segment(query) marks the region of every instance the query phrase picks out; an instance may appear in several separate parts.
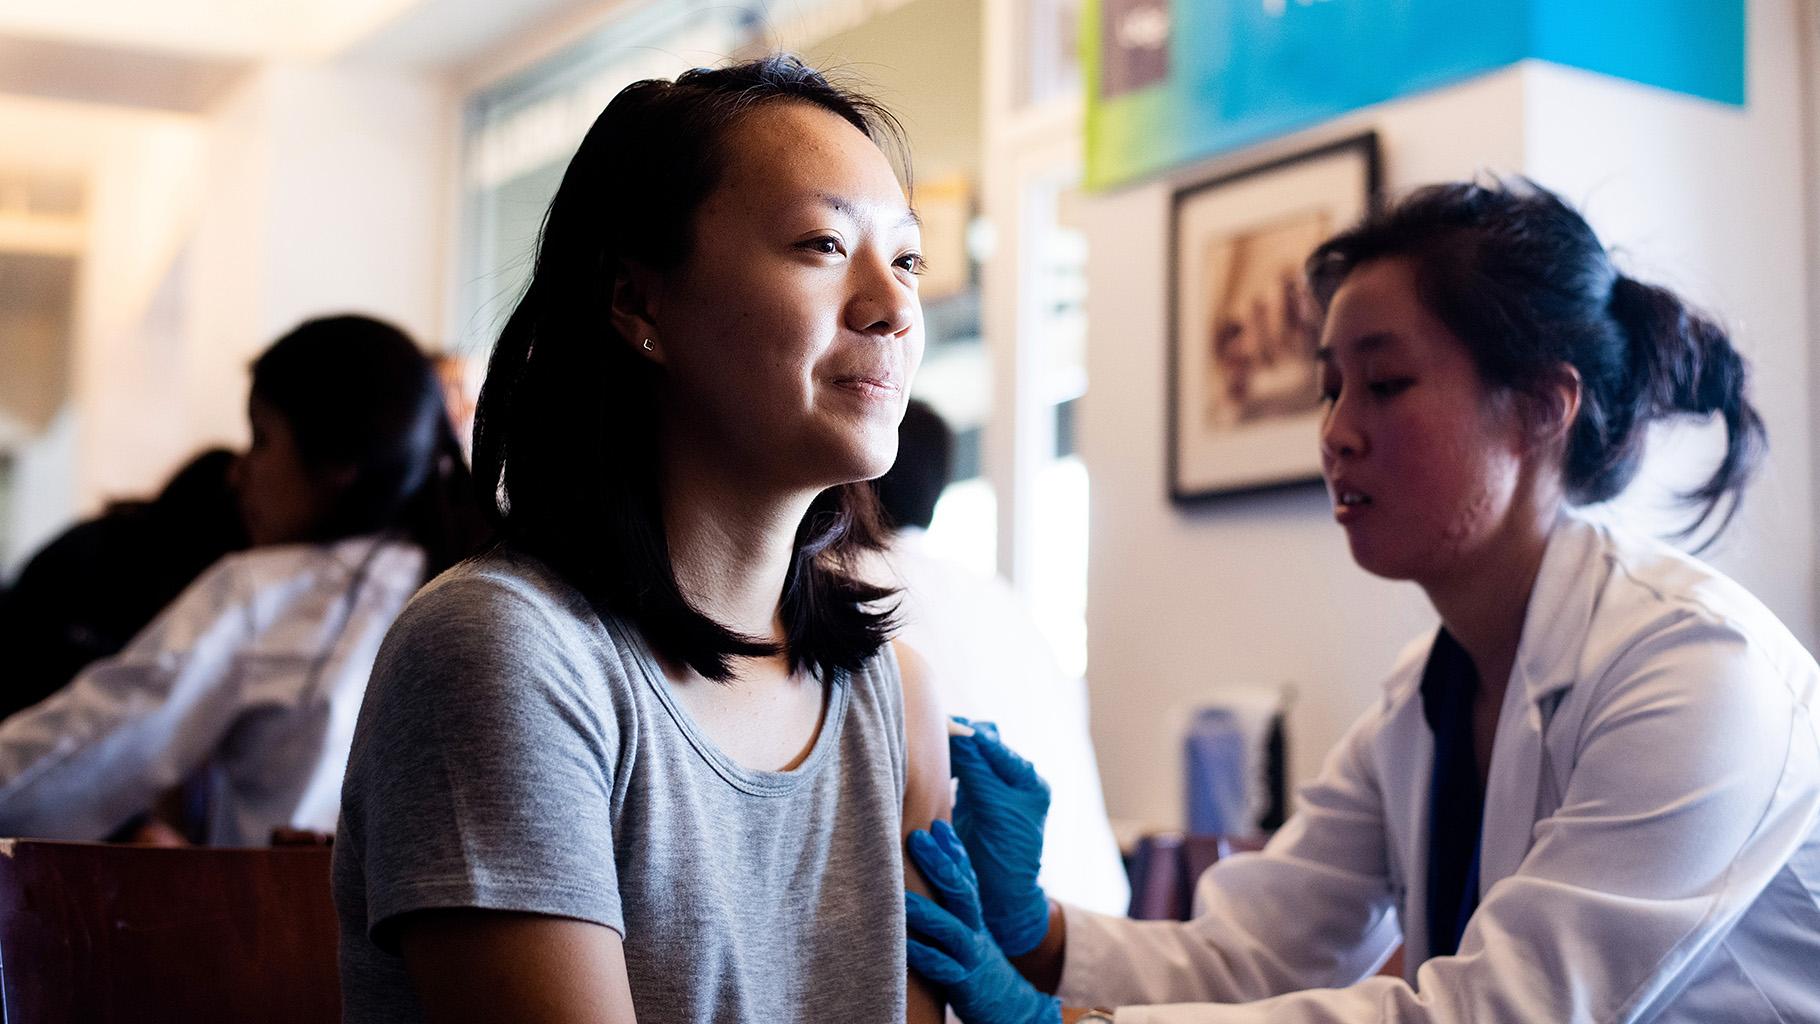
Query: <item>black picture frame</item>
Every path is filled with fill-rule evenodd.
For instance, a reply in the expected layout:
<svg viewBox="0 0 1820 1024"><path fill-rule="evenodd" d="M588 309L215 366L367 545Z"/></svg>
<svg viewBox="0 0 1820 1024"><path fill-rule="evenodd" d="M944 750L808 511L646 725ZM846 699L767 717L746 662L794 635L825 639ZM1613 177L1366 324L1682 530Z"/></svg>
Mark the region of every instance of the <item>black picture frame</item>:
<svg viewBox="0 0 1820 1024"><path fill-rule="evenodd" d="M1319 401L1314 380L1313 335L1317 323L1301 282L1301 263L1319 242L1356 222L1378 202L1382 171L1378 134L1365 132L1179 188L1172 195L1169 234L1167 402L1167 472L1170 498L1180 504L1305 484L1320 478L1317 433Z"/></svg>

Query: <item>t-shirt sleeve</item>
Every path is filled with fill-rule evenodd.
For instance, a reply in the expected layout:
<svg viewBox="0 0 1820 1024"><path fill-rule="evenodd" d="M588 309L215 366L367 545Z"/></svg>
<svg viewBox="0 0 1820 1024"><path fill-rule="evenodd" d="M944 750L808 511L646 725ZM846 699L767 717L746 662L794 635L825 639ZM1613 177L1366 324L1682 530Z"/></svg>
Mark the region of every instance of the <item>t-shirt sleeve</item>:
<svg viewBox="0 0 1820 1024"><path fill-rule="evenodd" d="M545 595L497 577L473 576L443 581L415 599L389 633L375 665L344 783L342 840L360 863L369 933L382 948L394 948L390 927L400 915L431 908L480 908L554 915L594 922L625 932L613 851L611 803L621 731L600 657L579 617Z"/></svg>

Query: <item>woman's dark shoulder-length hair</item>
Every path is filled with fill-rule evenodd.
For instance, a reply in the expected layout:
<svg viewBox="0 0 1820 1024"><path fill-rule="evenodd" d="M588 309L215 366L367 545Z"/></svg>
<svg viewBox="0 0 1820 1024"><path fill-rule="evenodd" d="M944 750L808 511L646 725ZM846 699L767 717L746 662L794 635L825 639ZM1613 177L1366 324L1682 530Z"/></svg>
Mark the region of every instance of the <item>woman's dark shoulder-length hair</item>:
<svg viewBox="0 0 1820 1024"><path fill-rule="evenodd" d="M757 108L780 102L810 103L838 115L880 144L902 152L902 130L884 107L832 83L794 57L774 56L718 69L695 69L672 81L648 80L629 85L611 101L582 140L545 215L532 276L493 350L477 408L474 453L476 487L504 542L537 557L597 605L632 620L655 650L715 680L730 679L733 658L777 653L777 645L735 633L690 606L675 580L662 522L656 439L660 368L638 357L613 327L610 310L614 277L626 260L663 272L687 260L693 215L719 182L731 127ZM875 495L864 482L832 488L818 497L798 528L782 598L784 649L793 670L807 665L824 674L855 669L875 654L894 628L891 611L879 607L894 592L865 582L858 565L860 554L883 544Z"/></svg>

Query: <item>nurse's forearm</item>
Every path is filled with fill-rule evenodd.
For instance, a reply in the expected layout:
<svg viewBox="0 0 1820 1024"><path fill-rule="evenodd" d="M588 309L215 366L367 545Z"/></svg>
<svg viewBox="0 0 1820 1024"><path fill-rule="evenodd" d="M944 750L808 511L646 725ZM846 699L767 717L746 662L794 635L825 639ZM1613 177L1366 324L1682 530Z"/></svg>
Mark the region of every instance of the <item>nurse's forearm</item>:
<svg viewBox="0 0 1820 1024"><path fill-rule="evenodd" d="M1065 957L1065 919L1059 902L1049 900L1049 921L1047 933L1041 943L1028 953L1012 959L1014 965L1024 977L1042 992L1054 994L1058 990ZM1064 1021L1072 1020L1064 1010Z"/></svg>

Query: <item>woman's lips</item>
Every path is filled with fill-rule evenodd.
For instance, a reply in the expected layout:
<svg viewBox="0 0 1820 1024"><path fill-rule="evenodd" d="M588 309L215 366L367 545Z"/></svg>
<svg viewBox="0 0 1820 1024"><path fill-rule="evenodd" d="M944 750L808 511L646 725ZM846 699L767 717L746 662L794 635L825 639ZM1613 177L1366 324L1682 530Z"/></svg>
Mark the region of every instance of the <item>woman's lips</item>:
<svg viewBox="0 0 1820 1024"><path fill-rule="evenodd" d="M865 398L881 400L895 399L902 390L894 378L887 376L851 375L837 378L833 381L834 385Z"/></svg>
<svg viewBox="0 0 1820 1024"><path fill-rule="evenodd" d="M1330 484L1330 493L1333 499L1334 517L1336 521L1344 525L1356 521L1367 513L1373 503L1370 496L1344 480Z"/></svg>

